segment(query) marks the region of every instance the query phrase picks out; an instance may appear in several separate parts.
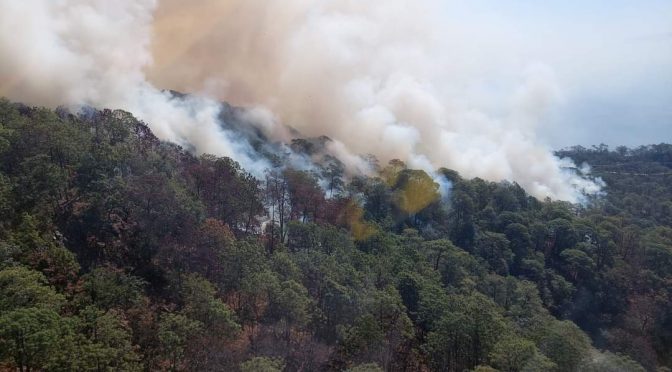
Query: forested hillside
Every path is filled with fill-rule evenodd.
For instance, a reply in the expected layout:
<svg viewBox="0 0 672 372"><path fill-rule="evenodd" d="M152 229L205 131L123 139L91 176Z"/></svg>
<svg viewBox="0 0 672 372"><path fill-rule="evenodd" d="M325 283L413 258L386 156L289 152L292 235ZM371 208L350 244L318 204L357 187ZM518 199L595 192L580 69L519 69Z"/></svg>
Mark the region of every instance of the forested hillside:
<svg viewBox="0 0 672 372"><path fill-rule="evenodd" d="M328 159L308 171L290 168L281 156L263 180L254 178L230 159L206 155L197 157L173 144L159 141L145 125L124 112L87 110L85 114L28 107L0 99L0 370L45 371L483 371L669 371L672 366L672 145L633 148L571 148L558 154L593 166L593 172L606 181L605 195L581 205L533 198L515 183L466 179L446 168L439 172L453 186L444 198L432 177L397 160L380 166L377 177L346 177L338 159ZM308 154L328 138L294 140L293 151Z"/></svg>

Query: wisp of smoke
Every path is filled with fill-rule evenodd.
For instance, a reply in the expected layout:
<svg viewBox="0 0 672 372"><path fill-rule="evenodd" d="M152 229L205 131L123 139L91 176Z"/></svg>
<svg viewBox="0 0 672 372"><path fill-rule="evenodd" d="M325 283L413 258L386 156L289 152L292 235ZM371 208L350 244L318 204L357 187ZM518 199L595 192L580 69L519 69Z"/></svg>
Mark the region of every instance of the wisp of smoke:
<svg viewBox="0 0 672 372"><path fill-rule="evenodd" d="M457 170L466 177L516 181L534 196L576 201L601 189L599 184L576 172L570 160L556 158L534 135L547 109L563 96L550 67L533 63L522 69L503 110L488 110L462 92L474 85L462 76L469 76L468 35L440 20L447 2L439 0L404 1L308 0L263 1L259 0L116 0L4 0L0 7L0 94L39 105L84 104L126 109L148 123L160 138L195 147L198 151L230 156L254 174L261 174L267 166L235 132L225 130L218 121L219 99L254 108L250 112L251 122L269 137L279 142L290 140L282 124L290 125L306 136L329 136L328 152L341 160L351 172L367 172L367 163L359 154L373 154L384 162L398 157L411 167L432 171L443 166ZM177 97L155 87L202 93L198 96Z"/></svg>

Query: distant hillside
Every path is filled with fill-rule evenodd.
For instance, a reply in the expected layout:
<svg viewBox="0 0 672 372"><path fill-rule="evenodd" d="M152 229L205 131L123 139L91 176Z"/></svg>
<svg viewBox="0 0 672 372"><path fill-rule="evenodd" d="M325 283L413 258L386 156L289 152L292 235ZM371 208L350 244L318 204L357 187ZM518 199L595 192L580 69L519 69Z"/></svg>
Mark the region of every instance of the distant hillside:
<svg viewBox="0 0 672 372"><path fill-rule="evenodd" d="M651 220L663 225L672 226L672 144L660 144L637 147L633 149L621 147L611 150L606 146L602 145L587 149L579 146L557 152L559 156L572 158L577 164L589 163L592 174L599 176L606 182L606 199L597 202L605 213L616 215L623 214L645 220Z"/></svg>

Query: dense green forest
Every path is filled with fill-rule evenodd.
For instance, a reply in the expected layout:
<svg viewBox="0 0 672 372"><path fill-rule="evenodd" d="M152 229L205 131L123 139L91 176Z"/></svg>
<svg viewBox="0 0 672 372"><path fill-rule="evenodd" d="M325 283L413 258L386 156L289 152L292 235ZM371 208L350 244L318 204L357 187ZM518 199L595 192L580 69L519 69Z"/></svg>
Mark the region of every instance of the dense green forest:
<svg viewBox="0 0 672 372"><path fill-rule="evenodd" d="M532 198L515 183L466 179L446 168L439 172L452 186L449 195L442 197L437 183L425 172L408 168L399 160L380 166L377 177L345 177L342 164L331 158L308 171L286 167L280 155L263 180L255 179L231 159L205 155L197 157L176 145L159 141L145 125L123 111L93 110L75 115L63 110L35 108L0 100L0 370L45 371L525 371L669 371L672 366L672 144L636 148L574 147L557 154L593 165L593 173L606 181L605 194L580 205ZM292 150L309 154L324 139L295 139Z"/></svg>

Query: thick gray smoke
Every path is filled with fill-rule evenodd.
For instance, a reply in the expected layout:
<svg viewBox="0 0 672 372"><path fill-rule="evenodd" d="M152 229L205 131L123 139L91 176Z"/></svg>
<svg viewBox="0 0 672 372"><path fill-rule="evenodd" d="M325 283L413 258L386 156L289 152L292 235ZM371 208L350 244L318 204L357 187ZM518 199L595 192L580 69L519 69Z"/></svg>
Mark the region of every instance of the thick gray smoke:
<svg viewBox="0 0 672 372"><path fill-rule="evenodd" d="M374 154L383 162L398 157L413 167L431 170L446 165L467 177L516 181L533 195L575 201L600 189L596 183L566 169L574 164L556 157L536 140L535 132L547 109L562 97L552 70L541 64L530 64L521 70L505 104L493 110L466 93L480 82L469 81L472 66L481 62L468 59L471 48L465 30L441 24L444 2L440 0L390 0L383 2L348 0L186 0L116 0L4 0L0 5L0 93L19 100L42 104L86 104L126 109L146 121L161 138L195 146L199 151L231 156L257 175L266 164L256 160L246 143L220 128L217 122L218 105L206 98L173 98L152 85L203 94L258 108L251 113L260 129L275 140L288 140L288 134L278 123L291 125L307 136L326 135L334 139L328 150L346 163L351 171L366 171L366 163L357 154Z"/></svg>

